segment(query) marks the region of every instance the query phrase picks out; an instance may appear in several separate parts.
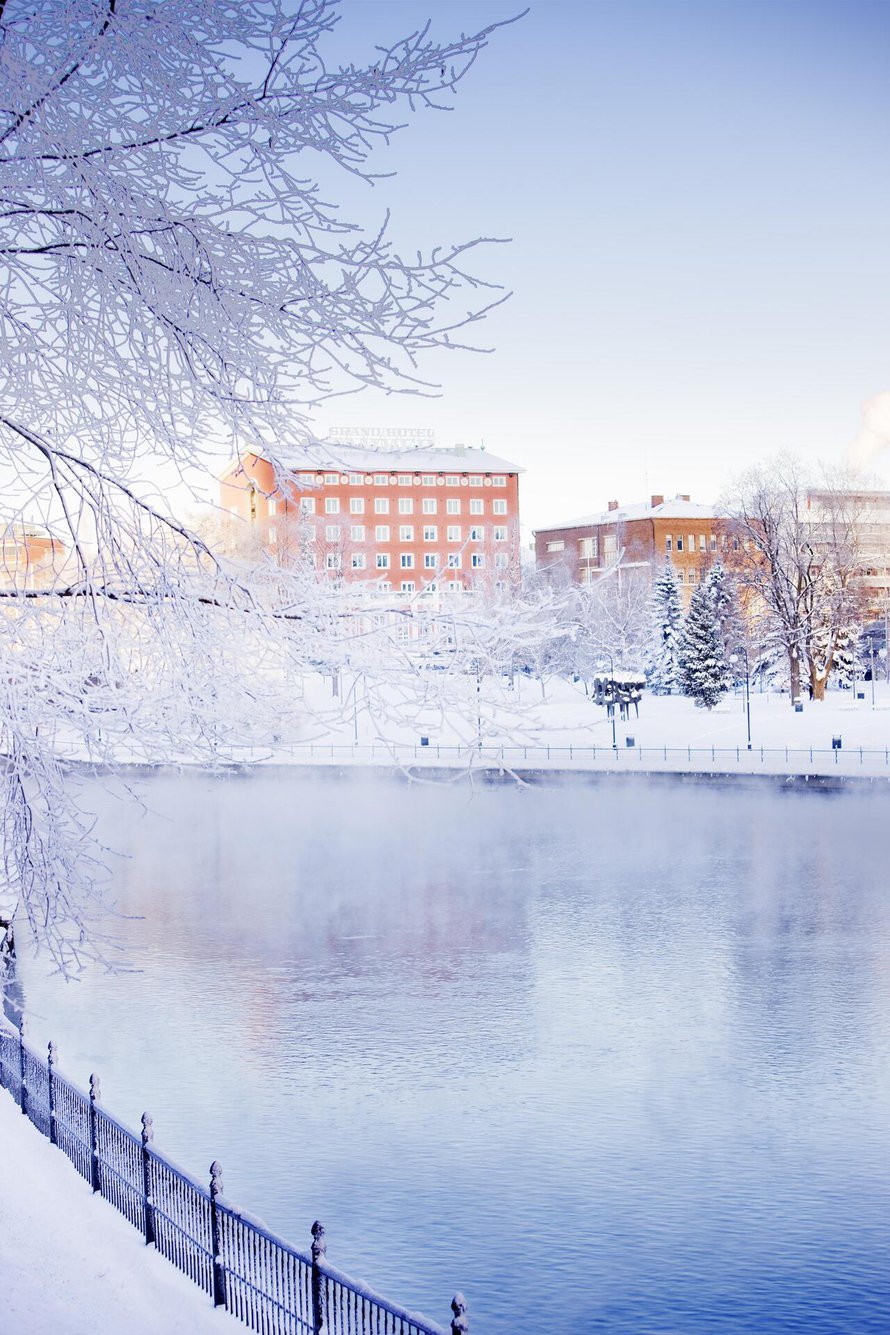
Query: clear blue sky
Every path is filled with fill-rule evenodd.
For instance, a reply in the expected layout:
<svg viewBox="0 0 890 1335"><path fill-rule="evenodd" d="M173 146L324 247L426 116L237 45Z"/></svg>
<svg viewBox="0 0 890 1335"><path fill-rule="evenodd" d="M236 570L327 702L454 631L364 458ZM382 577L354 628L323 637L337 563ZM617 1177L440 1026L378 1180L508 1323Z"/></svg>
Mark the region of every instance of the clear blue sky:
<svg viewBox="0 0 890 1335"><path fill-rule="evenodd" d="M516 295L480 332L493 354L439 356L426 370L442 383L443 397L431 400L363 397L341 401L320 423L433 426L439 444L479 443L524 465L523 518L532 526L656 492L713 499L734 470L783 448L839 463L859 429L862 400L890 387L890 163L890 7L882 0L539 0L525 18L495 35L448 114L419 113L375 164L399 176L372 189L347 187L348 209L374 222L391 206L395 236L409 249L484 235L514 238L479 258L480 273L505 283ZM508 17L522 6L496 0L343 0L341 26L330 44L331 56L364 61L377 41L390 42L430 20L441 38ZM890 451L880 469L890 485Z"/></svg>

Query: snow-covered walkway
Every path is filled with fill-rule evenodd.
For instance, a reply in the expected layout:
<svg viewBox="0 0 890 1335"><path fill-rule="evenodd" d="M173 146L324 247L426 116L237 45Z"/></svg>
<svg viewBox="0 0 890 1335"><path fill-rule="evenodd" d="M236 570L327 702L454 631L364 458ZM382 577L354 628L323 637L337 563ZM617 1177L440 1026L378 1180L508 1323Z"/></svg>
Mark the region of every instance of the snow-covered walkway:
<svg viewBox="0 0 890 1335"><path fill-rule="evenodd" d="M233 1335L246 1329L225 1311L213 1309L210 1299L143 1241L140 1235L111 1205L93 1194L63 1154L40 1135L6 1092L0 1090L0 1331L24 1335L182 1335Z"/></svg>

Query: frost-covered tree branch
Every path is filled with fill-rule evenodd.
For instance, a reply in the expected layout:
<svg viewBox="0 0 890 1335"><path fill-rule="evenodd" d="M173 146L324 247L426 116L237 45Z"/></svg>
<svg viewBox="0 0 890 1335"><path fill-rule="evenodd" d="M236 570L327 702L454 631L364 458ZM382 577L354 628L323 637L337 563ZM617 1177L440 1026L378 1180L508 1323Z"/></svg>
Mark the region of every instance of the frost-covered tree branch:
<svg viewBox="0 0 890 1335"><path fill-rule="evenodd" d="M313 442L312 411L325 398L364 389L423 391L422 357L432 349L465 346L476 324L504 294L473 271L479 241L451 240L404 257L392 245L385 211L369 230L343 216L336 202L336 174L378 183L371 158L418 109L447 107L495 29L437 42L425 27L351 65L332 64L325 54L338 14L332 0L7 0L0 7L0 348L5 370L0 399L4 550L13 550L0 583L6 897L20 898L33 929L65 970L75 969L90 947L89 906L100 856L59 757L74 738L98 764L114 759L126 738L134 756L159 755L176 740L177 754L206 759L285 705L286 668L311 660L307 645L344 636L344 617L311 588L227 563L133 480L146 458L166 459L184 472L252 444L295 447ZM52 534L53 574L37 578L31 552L42 531Z"/></svg>

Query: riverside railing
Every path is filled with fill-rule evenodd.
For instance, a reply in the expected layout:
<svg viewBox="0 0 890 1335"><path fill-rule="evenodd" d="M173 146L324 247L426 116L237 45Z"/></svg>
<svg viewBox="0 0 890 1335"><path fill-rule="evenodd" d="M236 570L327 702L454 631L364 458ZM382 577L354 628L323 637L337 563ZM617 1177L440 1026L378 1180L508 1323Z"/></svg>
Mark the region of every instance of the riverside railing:
<svg viewBox="0 0 890 1335"><path fill-rule="evenodd" d="M784 772L789 766L799 773L877 772L890 774L890 748L789 746L770 747L669 745L644 747L635 745L515 744L456 745L426 741L415 743L277 743L267 747L231 747L228 753L229 760L249 766L279 761L299 763L376 762L405 766L436 761L450 767L515 769L521 766L568 766L582 771L586 767L628 770L641 767L754 772Z"/></svg>
<svg viewBox="0 0 890 1335"><path fill-rule="evenodd" d="M272 764L378 764L404 768L435 763L453 769L515 769L522 767L639 771L798 774L890 774L890 748L834 745L828 747L806 746L700 746L671 744L645 747L634 744L544 744L528 743L465 745L437 743L427 738L416 743L278 742L267 745L230 745L209 758L218 766L237 765L249 768ZM168 758L162 762L123 749L112 758L116 764L190 768L193 758ZM93 757L83 754L80 748L59 746L59 757L71 763L103 766L111 763L109 756Z"/></svg>
<svg viewBox="0 0 890 1335"><path fill-rule="evenodd" d="M271 1233L261 1222L235 1207L224 1198L221 1164L213 1162L207 1188L154 1149L152 1118L143 1113L141 1135L135 1135L101 1107L99 1077L91 1074L88 1094L59 1074L55 1044L50 1043L45 1061L24 1040L24 1026L16 1030L0 1023L0 1083L14 1098L23 1114L65 1154L83 1178L122 1214L163 1255L211 1298L253 1330L271 1335L445 1335L445 1328L400 1308L327 1263L325 1229L318 1220L311 1226L312 1248L303 1254ZM464 1297L457 1293L452 1301L451 1335L465 1335L469 1331Z"/></svg>

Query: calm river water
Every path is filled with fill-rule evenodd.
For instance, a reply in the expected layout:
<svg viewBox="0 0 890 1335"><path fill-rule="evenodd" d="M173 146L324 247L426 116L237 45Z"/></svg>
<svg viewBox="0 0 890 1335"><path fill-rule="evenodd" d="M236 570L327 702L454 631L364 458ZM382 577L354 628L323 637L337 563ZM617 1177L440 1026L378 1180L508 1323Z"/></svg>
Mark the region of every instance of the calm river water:
<svg viewBox="0 0 890 1335"><path fill-rule="evenodd" d="M106 1106L134 1128L144 1108L153 1112L157 1145L203 1178L213 1157L224 1163L226 1194L302 1248L316 1216L326 1223L331 1261L389 1296L446 1324L453 1290L466 1292L474 1335L581 1332L886 1334L890 1327L890 891L887 881L888 797L608 783L559 791L417 786L290 774L229 778L158 778L142 785L148 812L98 796L106 837L130 857L113 865L120 910L145 917L120 924L138 973L92 974L74 986L47 977L43 960L23 962L32 1039L58 1041L62 1069L81 1084L98 1069Z"/></svg>

